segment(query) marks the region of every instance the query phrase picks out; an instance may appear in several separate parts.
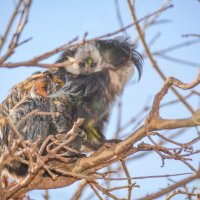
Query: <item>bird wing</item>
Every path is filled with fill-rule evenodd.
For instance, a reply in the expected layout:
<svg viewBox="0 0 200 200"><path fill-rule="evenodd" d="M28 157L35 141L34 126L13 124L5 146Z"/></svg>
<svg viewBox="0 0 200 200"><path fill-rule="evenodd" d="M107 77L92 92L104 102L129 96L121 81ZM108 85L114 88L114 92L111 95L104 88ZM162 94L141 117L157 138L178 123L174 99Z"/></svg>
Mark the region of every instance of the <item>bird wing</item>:
<svg viewBox="0 0 200 200"><path fill-rule="evenodd" d="M62 80L52 72L50 71L44 71L46 72L42 72L35 74L34 74L30 77L22 82L18 84L13 87L10 93L0 106L0 110L4 112L5 113L9 112L9 110L13 108L22 100L29 97L33 97L40 96L46 98L47 98L47 95L54 93L60 89L64 84L64 81Z"/></svg>

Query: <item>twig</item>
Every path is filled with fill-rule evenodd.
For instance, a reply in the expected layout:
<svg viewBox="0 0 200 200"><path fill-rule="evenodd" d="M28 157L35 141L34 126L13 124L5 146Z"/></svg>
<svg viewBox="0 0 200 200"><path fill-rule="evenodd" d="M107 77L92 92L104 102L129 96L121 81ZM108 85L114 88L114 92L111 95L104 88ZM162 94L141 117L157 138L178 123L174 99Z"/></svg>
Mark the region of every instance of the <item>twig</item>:
<svg viewBox="0 0 200 200"><path fill-rule="evenodd" d="M120 10L119 1L117 0L115 0L115 5L117 17L121 30L122 29L125 27L123 21ZM122 31L124 32L123 33L127 36L129 35L127 34L126 29Z"/></svg>
<svg viewBox="0 0 200 200"><path fill-rule="evenodd" d="M131 200L132 184L130 177L130 174L126 165L125 161L123 160L121 160L121 163L124 171L127 177L128 181L128 200Z"/></svg>
<svg viewBox="0 0 200 200"><path fill-rule="evenodd" d="M84 179L83 181L82 179L82 181L78 187L76 191L71 199L72 200L79 200L85 187L86 187L88 182Z"/></svg>
<svg viewBox="0 0 200 200"><path fill-rule="evenodd" d="M160 91L155 97L152 109L149 116L148 120L151 120L152 116L153 118L157 118L159 117L159 113L160 103L163 98L167 93L170 87L173 85L184 90L193 88L194 87L200 83L200 73L199 73L196 79L192 82L188 84L186 84L177 79L170 77L165 81L164 85Z"/></svg>
<svg viewBox="0 0 200 200"><path fill-rule="evenodd" d="M118 198L114 195L112 194L106 189L102 187L98 184L99 183L95 181L93 182L96 187L104 194L105 194L115 200L119 200L119 198Z"/></svg>
<svg viewBox="0 0 200 200"><path fill-rule="evenodd" d="M176 58L174 57L159 53L155 53L157 54L153 54L163 59L168 60L172 62L178 63L184 65L193 67L198 68L200 67L200 63L197 63L181 59Z"/></svg>
<svg viewBox="0 0 200 200"><path fill-rule="evenodd" d="M88 183L93 191L94 191L97 196L100 200L104 200L103 199L100 195L96 189L93 185L93 183L89 182Z"/></svg>
<svg viewBox="0 0 200 200"><path fill-rule="evenodd" d="M156 55L161 53L161 54L173 51L179 49L183 47L187 47L191 45L196 44L200 42L200 39L196 39L192 40L184 42L170 46L165 48L161 50L159 50L153 53Z"/></svg>
<svg viewBox="0 0 200 200"><path fill-rule="evenodd" d="M183 34L182 37L200 37L200 34Z"/></svg>
<svg viewBox="0 0 200 200"><path fill-rule="evenodd" d="M4 62L6 60L14 53L14 49L17 47L19 39L24 28L27 22L30 8L32 1L33 0L27 0L23 1L24 3L24 8L23 8L21 16L19 22L15 31L9 44L9 48L5 54L0 58L0 64Z"/></svg>
<svg viewBox="0 0 200 200"><path fill-rule="evenodd" d="M166 78L165 76L159 67L157 63L154 59L151 52L150 51L148 46L146 42L143 34L138 23L137 24L137 19L136 17L134 8L131 2L131 0L127 0L129 7L130 10L132 15L133 21L133 22L135 25L138 33L142 42L146 52L152 64L152 65L154 68L156 70L163 80L166 80ZM179 92L173 87L171 89L180 100L186 107L191 113L195 113L194 112L192 108L185 100Z"/></svg>
<svg viewBox="0 0 200 200"><path fill-rule="evenodd" d="M189 177L182 180L177 183L174 184L170 186L168 186L160 191L151 195L146 196L141 198L138 199L140 200L152 200L160 197L182 186L182 185L186 185L188 183L193 181L198 178L200 178L200 171L197 172L197 173Z"/></svg>
<svg viewBox="0 0 200 200"><path fill-rule="evenodd" d="M15 7L15 8L12 14L7 26L3 35L1 38L0 43L0 51L1 51L4 45L8 35L15 19L16 19L16 17L19 11L19 9L23 1L24 0L19 0L16 6Z"/></svg>
<svg viewBox="0 0 200 200"><path fill-rule="evenodd" d="M1 58L0 59L0 66L3 67L11 68L25 66L37 66L47 68L56 67L60 66L60 64L51 64L39 63L39 61L43 60L57 53L66 49L67 48L71 48L78 45L81 45L81 42L80 42L76 44L71 44L76 41L77 41L78 37L75 37L75 38L66 44L60 46L48 52L42 54L31 59L30 60L16 63L2 63L5 61L4 57L6 57L10 55L10 53L11 52L9 52ZM112 36L117 34L133 26L134 24L132 23L122 28L107 34L101 35L91 39L85 40L85 42L89 42L104 38ZM170 5L163 8L149 14L141 18L136 22L139 23L153 16L158 13L162 12L172 7L172 5ZM62 67L63 65L63 64L61 65ZM8 53L9 55L7 55Z"/></svg>
<svg viewBox="0 0 200 200"><path fill-rule="evenodd" d="M190 193L186 191L183 191L179 189L178 190L173 192L174 193L169 194L167 198L165 199L168 200L172 199L172 197L176 196L178 194L183 194L187 196L189 200L190 198L192 200L192 197L197 197L198 199L196 200L199 200L200 196L200 193L198 193L190 192Z"/></svg>

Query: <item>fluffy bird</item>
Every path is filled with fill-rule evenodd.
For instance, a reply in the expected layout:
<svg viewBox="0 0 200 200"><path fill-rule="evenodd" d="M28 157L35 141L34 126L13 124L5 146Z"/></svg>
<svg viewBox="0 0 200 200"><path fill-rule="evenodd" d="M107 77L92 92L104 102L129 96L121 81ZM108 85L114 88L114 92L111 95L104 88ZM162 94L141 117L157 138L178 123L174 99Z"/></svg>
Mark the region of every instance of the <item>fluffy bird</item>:
<svg viewBox="0 0 200 200"><path fill-rule="evenodd" d="M35 141L39 135L42 141L50 135L55 135L59 133L67 133L72 127L74 122L79 118L84 118L84 122L79 129L84 131L87 137L81 144L81 150L86 151L94 151L107 141L104 135L104 127L108 119L111 107L117 96L119 96L123 90L125 85L132 76L135 68L139 71L139 78L141 75L142 57L128 41L124 39L115 39L108 40L98 40L81 45L64 51L60 58L57 62L63 62L69 60L72 64L69 66L64 66L58 70L46 72L41 74L37 74L27 80L27 84L22 83L23 86L27 86L27 90L21 87L21 92L18 84L14 89L14 92L3 102L1 114L5 117L1 117L0 130L0 152L2 156L7 151L8 141L8 136L15 135L13 131L8 124L8 118L16 126L18 130L23 136L25 140ZM6 166L9 173L19 176L26 176L28 167L18 163L13 163ZM55 115L31 115L25 118L28 114L35 110L42 112L58 113ZM21 119L25 119L22 123L18 124Z"/></svg>

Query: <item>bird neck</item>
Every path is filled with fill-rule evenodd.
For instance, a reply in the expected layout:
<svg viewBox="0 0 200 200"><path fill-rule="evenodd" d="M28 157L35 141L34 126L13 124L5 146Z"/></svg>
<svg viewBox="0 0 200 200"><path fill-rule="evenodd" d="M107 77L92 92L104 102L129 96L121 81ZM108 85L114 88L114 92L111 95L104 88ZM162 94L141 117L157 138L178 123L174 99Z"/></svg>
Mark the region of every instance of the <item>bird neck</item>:
<svg viewBox="0 0 200 200"><path fill-rule="evenodd" d="M109 69L99 72L97 72L87 76L81 75L76 76L68 74L65 86L63 88L64 92L65 92L75 97L83 98L87 98L91 100L94 99L100 101L100 100L106 103L112 103L115 99L116 97L120 95L124 87L124 86L128 80L130 75L132 74L132 67L126 67L128 68L120 69Z"/></svg>

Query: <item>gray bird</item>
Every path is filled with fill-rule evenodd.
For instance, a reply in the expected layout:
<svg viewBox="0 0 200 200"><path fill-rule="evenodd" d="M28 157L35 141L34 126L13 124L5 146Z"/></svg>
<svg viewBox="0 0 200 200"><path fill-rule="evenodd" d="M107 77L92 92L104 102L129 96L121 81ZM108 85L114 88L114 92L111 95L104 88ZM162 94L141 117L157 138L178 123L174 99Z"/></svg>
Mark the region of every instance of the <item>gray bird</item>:
<svg viewBox="0 0 200 200"><path fill-rule="evenodd" d="M104 127L108 120L111 108L113 103L123 90L125 85L132 76L134 71L135 66L141 77L142 56L136 51L134 46L131 46L127 40L118 38L109 40L98 40L66 50L57 62L69 61L73 63L69 66L66 66L54 72L58 77L63 77L65 84L62 88L57 91L46 96L38 95L30 95L20 101L14 106L7 110L7 114L4 118L3 126L0 125L0 151L2 155L7 152L8 140L8 135L15 135L12 130L6 122L7 119L11 120L16 126L19 132L23 135L24 139L34 141L40 136L42 142L50 135L55 135L59 133L67 133L72 127L74 122L79 118L84 118L84 122L80 128L87 136L85 141L75 147L84 151L94 151L107 141L104 135ZM15 162L5 167L10 173L19 176L25 176L29 167ZM31 115L18 125L18 122L34 110L45 112L58 113L55 115Z"/></svg>

